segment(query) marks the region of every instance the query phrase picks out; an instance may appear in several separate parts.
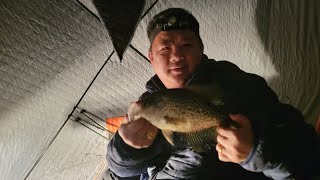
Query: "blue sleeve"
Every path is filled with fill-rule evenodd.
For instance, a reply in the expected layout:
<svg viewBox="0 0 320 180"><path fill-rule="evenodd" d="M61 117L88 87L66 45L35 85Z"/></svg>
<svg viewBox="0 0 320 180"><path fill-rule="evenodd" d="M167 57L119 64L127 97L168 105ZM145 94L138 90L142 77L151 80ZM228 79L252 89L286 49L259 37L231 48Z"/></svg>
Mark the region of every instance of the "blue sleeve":
<svg viewBox="0 0 320 180"><path fill-rule="evenodd" d="M293 178L291 173L284 167L282 163L277 162L279 163L266 162L263 157L262 153L263 153L262 143L260 140L260 143L255 146L252 150L247 159L247 160L239 164L245 169L254 172L263 172L266 176L271 178L274 179L291 179Z"/></svg>
<svg viewBox="0 0 320 180"><path fill-rule="evenodd" d="M164 167L154 166L151 165L148 169L148 173L152 179L198 179L199 174L200 174L203 169L201 166L202 166L203 156L197 153L190 149L186 148L182 149L179 149L173 152L170 157L167 161Z"/></svg>
<svg viewBox="0 0 320 180"><path fill-rule="evenodd" d="M320 175L320 167L318 163L320 162L320 145L319 138L313 127L305 122L302 113L290 105L279 102L270 103L270 106L254 117L255 121L253 123L257 130L258 128L260 132L257 139L255 147L252 151L246 162L240 164L242 167L248 170L258 172L262 172L267 176L273 179L310 179L313 177ZM268 101L266 98L264 102Z"/></svg>
<svg viewBox="0 0 320 180"><path fill-rule="evenodd" d="M267 176L276 179L288 179L292 178L299 179L309 179L313 176L318 176L320 173L320 168L319 164L320 160L320 138L316 133L312 125L306 123L301 112L292 106L288 104L281 103L273 90L269 87L267 83L262 77L239 70L236 66L232 67L231 63L223 62L224 67L228 66L229 71L221 78L226 91L225 102L227 112L234 113L239 113L243 114L249 118L252 124L255 137L255 147L246 161L240 164L244 168L251 171L262 172ZM221 67L221 71L226 70Z"/></svg>
<svg viewBox="0 0 320 180"><path fill-rule="evenodd" d="M118 176L123 177L127 177L138 176L143 173L147 172L147 168L150 162L154 159L160 156L166 156L166 154L170 153L170 145L164 138L161 133L159 133L154 143L150 147L141 149L136 149L130 146L125 143L117 132L108 144L107 149L107 160L110 170Z"/></svg>
<svg viewBox="0 0 320 180"><path fill-rule="evenodd" d="M296 163L300 163L300 165L305 165L305 167L298 169L298 168L294 171L290 171L284 162L279 162L281 161L275 162L269 161L264 158L263 151L263 142L259 141L261 142L255 146L248 157L247 160L239 164L245 169L254 172L263 172L266 176L276 180L295 179L311 179L316 178L320 179L319 169L317 163L319 160L316 153L319 153L319 149L315 151L312 155L308 155L308 156L305 162L302 162L297 159ZM304 157L304 155L300 154L295 156L300 156Z"/></svg>

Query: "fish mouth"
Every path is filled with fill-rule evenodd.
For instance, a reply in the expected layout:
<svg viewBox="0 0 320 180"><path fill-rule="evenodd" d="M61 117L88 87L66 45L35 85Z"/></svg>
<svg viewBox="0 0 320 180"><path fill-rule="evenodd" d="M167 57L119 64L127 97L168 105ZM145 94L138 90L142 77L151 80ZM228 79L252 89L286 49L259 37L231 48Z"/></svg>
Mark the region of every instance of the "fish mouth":
<svg viewBox="0 0 320 180"><path fill-rule="evenodd" d="M129 122L134 121L140 118L141 117L141 113L143 109L143 103L140 101L136 101L138 102L131 102L128 109L128 116Z"/></svg>

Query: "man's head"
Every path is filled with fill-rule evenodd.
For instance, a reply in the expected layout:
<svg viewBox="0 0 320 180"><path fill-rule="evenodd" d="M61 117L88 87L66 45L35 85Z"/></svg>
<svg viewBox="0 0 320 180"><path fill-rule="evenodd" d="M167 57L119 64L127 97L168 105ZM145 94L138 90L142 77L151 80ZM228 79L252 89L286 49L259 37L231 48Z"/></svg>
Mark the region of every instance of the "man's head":
<svg viewBox="0 0 320 180"><path fill-rule="evenodd" d="M180 88L184 86L186 81L192 74L202 59L203 49L203 44L199 34L199 24L193 15L184 9L178 8L171 8L157 14L149 23L147 33L151 44L148 55L151 63L155 72L167 88Z"/></svg>

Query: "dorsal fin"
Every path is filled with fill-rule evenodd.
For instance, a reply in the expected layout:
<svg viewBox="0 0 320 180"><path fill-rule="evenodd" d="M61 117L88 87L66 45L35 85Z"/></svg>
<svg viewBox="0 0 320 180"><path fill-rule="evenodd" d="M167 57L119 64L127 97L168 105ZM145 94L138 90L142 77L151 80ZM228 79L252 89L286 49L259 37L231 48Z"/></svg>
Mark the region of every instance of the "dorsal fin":
<svg viewBox="0 0 320 180"><path fill-rule="evenodd" d="M207 84L192 84L185 88L205 98L206 99L212 104L216 106L222 106L224 105L223 100L223 93L222 89L218 84L217 82L213 81Z"/></svg>

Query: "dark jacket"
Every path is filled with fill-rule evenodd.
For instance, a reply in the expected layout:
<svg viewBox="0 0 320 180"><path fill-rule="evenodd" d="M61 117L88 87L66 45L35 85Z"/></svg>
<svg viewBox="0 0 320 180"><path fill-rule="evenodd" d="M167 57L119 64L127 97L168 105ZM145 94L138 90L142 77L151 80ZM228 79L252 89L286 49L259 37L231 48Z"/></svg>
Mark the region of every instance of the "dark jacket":
<svg viewBox="0 0 320 180"><path fill-rule="evenodd" d="M320 172L320 166L317 165L320 159L320 154L319 139L312 126L305 123L302 114L290 105L279 102L277 96L269 87L264 79L259 76L242 71L235 65L226 61L222 61L208 60L204 54L204 59L188 82L187 86L191 84L204 84L213 81L217 82L223 90L224 112L236 114L240 113L248 117L251 122L255 136L255 145L246 161L239 164L222 162L218 159L216 150L204 153L196 153L190 149L186 148L177 148L171 147L160 132L152 146L147 148L138 150L126 145L117 132L113 139L109 142L107 152L107 159L111 170L117 175L122 177L139 176L142 174L152 176L158 179L257 179L267 179L264 175L276 179L308 179L313 175ZM140 97L143 98L149 94L166 88L155 74L146 84L147 91Z"/></svg>

